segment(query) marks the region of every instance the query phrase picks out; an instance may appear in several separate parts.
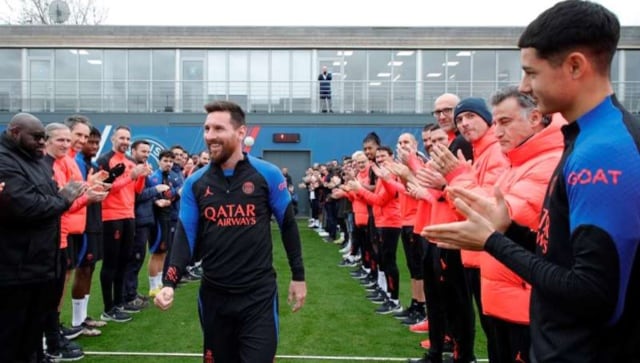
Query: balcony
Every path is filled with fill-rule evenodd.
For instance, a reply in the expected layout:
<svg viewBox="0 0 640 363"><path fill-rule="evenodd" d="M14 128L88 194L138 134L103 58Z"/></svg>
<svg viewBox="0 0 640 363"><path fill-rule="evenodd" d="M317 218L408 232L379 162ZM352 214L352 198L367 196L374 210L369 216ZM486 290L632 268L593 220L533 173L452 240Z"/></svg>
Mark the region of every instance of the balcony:
<svg viewBox="0 0 640 363"><path fill-rule="evenodd" d="M237 103L249 113L283 114L288 113L317 113L321 110L318 93L318 82L235 82L110 80L106 81L84 80L29 81L25 80L0 80L0 112L70 112L123 113L155 113L160 112L203 113L203 105L214 100L229 100ZM454 93L462 98L472 96L488 99L496 89L508 85L500 82L460 81L437 82L389 81L332 81L332 108L335 113L427 114L431 112L434 100L444 92ZM629 111L640 114L640 82L619 82L613 85L619 99Z"/></svg>

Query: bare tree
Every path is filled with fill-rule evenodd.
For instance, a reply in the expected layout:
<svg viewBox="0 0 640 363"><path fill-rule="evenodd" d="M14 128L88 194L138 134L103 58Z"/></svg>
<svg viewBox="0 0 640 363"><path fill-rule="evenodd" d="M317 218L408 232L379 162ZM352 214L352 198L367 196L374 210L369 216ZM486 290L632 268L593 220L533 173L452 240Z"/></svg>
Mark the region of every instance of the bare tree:
<svg viewBox="0 0 640 363"><path fill-rule="evenodd" d="M4 0L5 6L7 10L5 14L0 15L0 22L11 24L54 24L49 15L49 6L53 0ZM97 4L97 0L64 0L69 7L70 13L69 17L65 22L66 24L87 25L96 25L100 24L106 20L108 11L103 7Z"/></svg>

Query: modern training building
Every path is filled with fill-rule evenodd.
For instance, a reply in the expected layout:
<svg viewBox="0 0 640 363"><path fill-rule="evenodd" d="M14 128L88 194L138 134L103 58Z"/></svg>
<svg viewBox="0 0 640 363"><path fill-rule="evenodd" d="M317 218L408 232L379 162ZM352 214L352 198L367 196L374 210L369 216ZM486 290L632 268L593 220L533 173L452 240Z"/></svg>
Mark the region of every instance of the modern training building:
<svg viewBox="0 0 640 363"><path fill-rule="evenodd" d="M200 130L204 119L203 106L208 101L222 99L236 101L247 111L251 134L257 140L250 153L289 167L295 180L301 176L306 166L352 154L368 131L376 131L386 144L394 145L398 135L407 131L418 135L423 125L434 121L431 112L434 99L444 92L457 93L460 97L477 96L487 99L498 87L519 83L521 75L517 40L523 29L516 27L159 27L133 26L56 26L0 26L0 122L6 123L14 113L22 111L34 113L45 122L58 121L73 113L85 114L108 133L114 125L125 124L132 127L134 139L145 138L153 141L155 155L162 148L179 143L196 153L204 148ZM617 97L632 112L640 113L640 27L623 27L619 50L613 63L612 76ZM325 65L332 74L332 113L320 113L318 75Z"/></svg>

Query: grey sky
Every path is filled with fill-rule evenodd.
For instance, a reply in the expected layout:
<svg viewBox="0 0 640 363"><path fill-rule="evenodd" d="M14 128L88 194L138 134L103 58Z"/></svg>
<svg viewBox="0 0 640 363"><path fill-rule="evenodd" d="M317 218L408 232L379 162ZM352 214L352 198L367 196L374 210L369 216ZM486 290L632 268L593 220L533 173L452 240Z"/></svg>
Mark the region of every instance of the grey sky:
<svg viewBox="0 0 640 363"><path fill-rule="evenodd" d="M321 26L493 26L526 25L545 9L557 2L550 0L525 1L519 0L447 0L441 1L419 0L371 0L367 1L355 0L321 0L317 1L285 0L232 0L228 1L202 0L102 0L109 11L107 24L170 25L256 25L287 26L298 25ZM604 5L617 14L623 25L640 25L640 14L634 1L626 0L598 0Z"/></svg>
<svg viewBox="0 0 640 363"><path fill-rule="evenodd" d="M320 0L316 1L302 0L141 0L95 0L102 6L108 9L108 17L105 24L122 25L197 25L220 26L238 25L269 26L437 26L524 26L536 17L540 12L554 4L556 0L481 0L444 0L440 1L426 0ZM640 13L634 0L597 0L618 15L622 24L640 26ZM13 0L0 1L0 15L6 15L7 7Z"/></svg>

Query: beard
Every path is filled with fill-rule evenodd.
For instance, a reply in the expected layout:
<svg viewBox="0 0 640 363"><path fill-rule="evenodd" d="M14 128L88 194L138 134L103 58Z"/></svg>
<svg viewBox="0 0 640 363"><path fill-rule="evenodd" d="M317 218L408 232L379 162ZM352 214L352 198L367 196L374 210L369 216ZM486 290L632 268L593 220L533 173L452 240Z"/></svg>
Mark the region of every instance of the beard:
<svg viewBox="0 0 640 363"><path fill-rule="evenodd" d="M209 145L210 156L210 160L217 165L222 165L227 162L234 152L234 148L226 142L222 142L219 148L212 148L213 143Z"/></svg>

